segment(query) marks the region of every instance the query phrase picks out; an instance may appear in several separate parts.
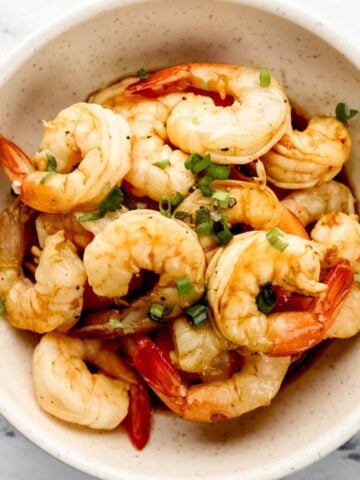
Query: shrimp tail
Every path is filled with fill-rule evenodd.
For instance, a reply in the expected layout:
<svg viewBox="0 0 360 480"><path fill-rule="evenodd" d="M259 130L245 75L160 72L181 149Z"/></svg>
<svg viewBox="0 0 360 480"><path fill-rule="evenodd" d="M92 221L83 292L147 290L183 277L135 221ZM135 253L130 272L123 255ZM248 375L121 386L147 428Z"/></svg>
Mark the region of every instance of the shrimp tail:
<svg viewBox="0 0 360 480"><path fill-rule="evenodd" d="M151 416L152 414L150 397L148 391L144 385L140 384L131 384L129 392L129 410L127 415L121 424L126 431L129 438L136 449L141 450L145 447L149 440L151 428Z"/></svg>
<svg viewBox="0 0 360 480"><path fill-rule="evenodd" d="M29 158L15 143L8 139L0 135L0 163L10 180L14 181L15 180L21 181L31 172L35 170Z"/></svg>
<svg viewBox="0 0 360 480"><path fill-rule="evenodd" d="M187 393L187 388L182 381L181 377L171 364L158 346L145 336L144 337L138 338L136 351L133 357L133 359L135 366L144 379L155 392L159 392L168 397L179 398L185 397Z"/></svg>
<svg viewBox="0 0 360 480"><path fill-rule="evenodd" d="M275 356L284 356L299 353L315 346L323 340L325 332L330 328L335 319L339 308L349 292L353 282L353 274L350 263L348 260L343 260L333 267L323 281L328 287L325 296L314 299L310 305L308 312L289 312L276 315L270 325L269 337L273 340L273 345L269 354Z"/></svg>
<svg viewBox="0 0 360 480"><path fill-rule="evenodd" d="M279 227L286 233L296 235L300 237L308 240L309 236L304 226L298 217L288 208L284 207L281 211L279 221Z"/></svg>
<svg viewBox="0 0 360 480"><path fill-rule="evenodd" d="M185 91L184 90L191 85L189 80L190 74L190 64L182 64L152 73L146 80L140 80L127 86L124 93L129 96L131 95L158 96L164 95L168 93Z"/></svg>

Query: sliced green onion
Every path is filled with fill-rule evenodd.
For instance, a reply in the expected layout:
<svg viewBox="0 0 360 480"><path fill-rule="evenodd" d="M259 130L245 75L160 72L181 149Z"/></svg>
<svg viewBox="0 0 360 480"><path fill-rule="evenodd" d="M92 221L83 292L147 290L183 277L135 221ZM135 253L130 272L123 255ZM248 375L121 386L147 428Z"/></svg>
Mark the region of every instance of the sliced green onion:
<svg viewBox="0 0 360 480"><path fill-rule="evenodd" d="M184 198L182 194L181 193L177 191L174 196L170 201L171 205L174 207L176 207L182 202Z"/></svg>
<svg viewBox="0 0 360 480"><path fill-rule="evenodd" d="M173 307L167 304L161 303L156 303L152 304L150 309L147 315L152 320L156 322L160 322L164 320L164 317L170 314L173 309Z"/></svg>
<svg viewBox="0 0 360 480"><path fill-rule="evenodd" d="M50 178L56 174L56 172L54 171L50 171L52 172L48 172L44 177L42 177L39 183L41 184L39 185L43 185L46 181L50 180L48 179Z"/></svg>
<svg viewBox="0 0 360 480"><path fill-rule="evenodd" d="M190 223L192 223L192 214L190 212L182 211L176 211L174 215L175 218L181 220L186 220L188 218Z"/></svg>
<svg viewBox="0 0 360 480"><path fill-rule="evenodd" d="M261 288L259 293L256 297L256 301L257 307L259 311L265 314L269 313L276 305L276 293L272 286L271 282L266 282Z"/></svg>
<svg viewBox="0 0 360 480"><path fill-rule="evenodd" d="M220 207L221 208L228 208L230 200L230 194L227 192L222 191L220 190L216 190L212 195L213 200L214 198L214 203L215 205Z"/></svg>
<svg viewBox="0 0 360 480"><path fill-rule="evenodd" d="M228 166L217 165L215 164L210 164L208 168L207 175L213 179L219 180L223 180L228 179L228 178L230 174L230 167Z"/></svg>
<svg viewBox="0 0 360 480"><path fill-rule="evenodd" d="M140 68L137 72L137 75L140 80L147 80L149 77L149 75L144 68Z"/></svg>
<svg viewBox="0 0 360 480"><path fill-rule="evenodd" d="M202 206L196 211L195 216L195 223L196 225L204 223L210 223L210 216L211 214L209 209L203 206Z"/></svg>
<svg viewBox="0 0 360 480"><path fill-rule="evenodd" d="M271 76L270 72L268 68L262 68L260 69L259 78L260 86L262 87L266 87L270 86L271 82Z"/></svg>
<svg viewBox="0 0 360 480"><path fill-rule="evenodd" d="M47 162L47 171L50 172L56 172L57 170L57 162L54 156L48 153L46 154Z"/></svg>
<svg viewBox="0 0 360 480"><path fill-rule="evenodd" d="M181 295L183 296L192 294L194 290L193 291L193 286L189 278L185 277L176 281L176 285L179 295Z"/></svg>
<svg viewBox="0 0 360 480"><path fill-rule="evenodd" d="M214 190L210 187L210 183L211 183L213 179L207 176L203 176L198 182L198 185L201 191L204 196L209 197L214 193Z"/></svg>
<svg viewBox="0 0 360 480"><path fill-rule="evenodd" d="M207 310L206 306L199 304L197 304L192 306L185 310L185 313L187 317L188 323L192 326L197 326L201 324L207 320Z"/></svg>
<svg viewBox="0 0 360 480"><path fill-rule="evenodd" d="M266 233L266 238L269 243L276 249L282 252L283 251L288 247L288 243L283 241L280 237L281 237L285 236L283 232L277 228L273 228Z"/></svg>
<svg viewBox="0 0 360 480"><path fill-rule="evenodd" d="M222 216L221 214L217 212L212 212L211 210L210 214L210 218L215 222L219 222L218 221L222 220Z"/></svg>
<svg viewBox="0 0 360 480"><path fill-rule="evenodd" d="M196 226L196 232L198 236L202 236L209 235L212 231L212 225L209 223L201 223Z"/></svg>
<svg viewBox="0 0 360 480"><path fill-rule="evenodd" d="M185 166L186 168L191 170L191 172L195 175L199 173L204 170L211 164L210 155L206 155L205 157L201 157L200 155L196 154L191 154L187 160L186 159Z"/></svg>
<svg viewBox="0 0 360 480"><path fill-rule="evenodd" d="M112 328L121 328L123 327L123 323L118 319L112 318L110 318L108 322L108 325Z"/></svg>
<svg viewBox="0 0 360 480"><path fill-rule="evenodd" d="M114 187L103 201L100 203L99 208L99 212L101 217L105 216L107 212L113 212L119 209L122 201L123 201L124 195L123 191L118 187Z"/></svg>
<svg viewBox="0 0 360 480"><path fill-rule="evenodd" d="M5 312L5 307L4 302L1 298L0 301L0 316L2 316Z"/></svg>
<svg viewBox="0 0 360 480"><path fill-rule="evenodd" d="M207 90L208 88L208 84L206 80L202 79L201 80L201 87L203 90Z"/></svg>
<svg viewBox="0 0 360 480"><path fill-rule="evenodd" d="M233 208L237 203L237 202L236 198L232 197L231 197L229 201L228 208Z"/></svg>
<svg viewBox="0 0 360 480"><path fill-rule="evenodd" d="M166 159L153 163L153 165L161 169L165 169L166 167L171 165L169 159Z"/></svg>
<svg viewBox="0 0 360 480"><path fill-rule="evenodd" d="M346 112L347 108L345 104L341 102L337 104L335 112L336 113L336 117L339 121L344 122L346 122L355 117L359 112L358 110L352 109L349 110L349 113Z"/></svg>
<svg viewBox="0 0 360 480"><path fill-rule="evenodd" d="M80 216L78 219L79 222L84 222L96 220L100 219L102 217L99 212L91 212L93 213L88 213Z"/></svg>
<svg viewBox="0 0 360 480"><path fill-rule="evenodd" d="M226 245L232 240L233 236L233 235L223 220L222 221L216 222L214 223L213 228L213 233L215 237L215 238L219 245Z"/></svg>
<svg viewBox="0 0 360 480"><path fill-rule="evenodd" d="M356 282L360 282L360 274L359 272L354 274L354 279Z"/></svg>

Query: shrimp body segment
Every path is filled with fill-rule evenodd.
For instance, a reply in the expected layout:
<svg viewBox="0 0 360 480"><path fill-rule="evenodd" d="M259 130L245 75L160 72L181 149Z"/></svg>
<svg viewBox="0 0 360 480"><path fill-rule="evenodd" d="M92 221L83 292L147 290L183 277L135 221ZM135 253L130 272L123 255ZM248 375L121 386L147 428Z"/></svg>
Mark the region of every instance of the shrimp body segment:
<svg viewBox="0 0 360 480"><path fill-rule="evenodd" d="M126 381L108 376L103 373L91 374L84 362L89 362L103 370L104 363L111 365L116 374L120 360L115 353L101 349L101 343L96 340L83 340L72 338L55 332L44 335L35 349L33 359L33 384L35 396L39 406L47 412L63 420L96 429L115 429L128 413L129 403L128 391L129 385Z"/></svg>
<svg viewBox="0 0 360 480"><path fill-rule="evenodd" d="M291 235L283 235L287 246L285 250L280 251L272 246L267 239L265 232L250 232L236 236L226 248L218 250L208 267L207 274L208 300L213 311L216 324L223 336L232 342L254 351L280 355L292 354L307 349L321 341L325 322L330 323L330 316L343 298L343 290L350 289L353 274L350 268L340 271L347 281L336 282L331 289L325 284L319 282L320 272L320 258L311 242ZM291 292L313 296L322 295L307 312L283 312L264 314L258 308L256 300L262 286L269 282L273 285L280 286ZM328 311L326 319L320 307L324 296L331 299L325 304ZM350 285L347 279L350 275Z"/></svg>
<svg viewBox="0 0 360 480"><path fill-rule="evenodd" d="M147 80L138 82L129 86L126 91L130 95L142 94L161 95L171 92L183 91L190 86L202 90L205 95L196 95L177 104L170 114L167 124L167 131L171 142L185 152L203 155L211 154L212 161L221 164L247 164L270 150L290 128L290 106L284 91L274 77L271 78L271 84L265 88L260 85L258 69L223 64L201 63L191 63L168 68L154 73ZM235 99L231 106L224 107L216 106L212 98L206 96L207 91L219 93L222 99L229 95Z"/></svg>
<svg viewBox="0 0 360 480"><path fill-rule="evenodd" d="M292 359L288 357L275 358L260 354L249 355L243 359L242 369L226 380L212 381L197 385L189 386L164 356L160 348L148 338L141 338L133 348L133 358L136 367L149 385L170 409L185 419L198 422L214 422L237 417L261 406L268 405L279 389Z"/></svg>
<svg viewBox="0 0 360 480"><path fill-rule="evenodd" d="M335 181L326 182L314 187L296 191L288 195L281 201L282 205L286 207L297 216L304 226L306 226L320 219L322 215L334 212L341 212L350 215L355 213L355 200L349 188L343 184Z"/></svg>
<svg viewBox="0 0 360 480"><path fill-rule="evenodd" d="M332 179L338 174L344 164L349 158L351 146L351 140L347 129L342 122L338 121L335 117L313 117L304 131L294 130L284 135L261 159L264 164L269 181L280 188L289 189L298 189L309 188Z"/></svg>
<svg viewBox="0 0 360 480"><path fill-rule="evenodd" d="M94 210L115 186L119 185L130 168L130 131L127 121L120 115L98 105L79 103L62 110L54 120L45 123L45 129L39 152L30 160L24 161L25 153L19 154L19 149L2 137L0 144L0 161L12 180L20 181L20 199L26 204L39 211L50 213L70 212L76 210ZM47 172L49 154L56 159L56 172ZM19 167L28 172L18 174ZM14 170L14 164L19 166Z"/></svg>
<svg viewBox="0 0 360 480"><path fill-rule="evenodd" d="M151 292L137 301L144 306L150 307L151 303L165 303L173 307L172 315L176 316L185 307L195 302L202 296L204 289L205 256L195 233L182 222L165 217L159 213L149 210L129 211L107 226L86 248L84 254L84 264L90 284L98 295L114 297L127 295L132 276L143 270L152 271L160 277ZM177 281L186 278L192 284L192 292L185 296L180 295L176 286Z"/></svg>
<svg viewBox="0 0 360 480"><path fill-rule="evenodd" d="M65 239L63 230L47 237L35 274L35 283L22 276L12 285L5 297L5 317L10 324L17 328L29 330L39 333L48 332L55 329L66 330L72 327L79 319L83 303L83 293L86 276L82 262L76 253L73 245Z"/></svg>
<svg viewBox="0 0 360 480"><path fill-rule="evenodd" d="M168 194L177 191L183 195L187 194L189 189L194 183L194 178L191 172L185 168L184 162L189 157L186 153L169 145L168 136L166 125L172 109L180 102L194 96L193 94L170 94L155 98L148 98L125 95L125 88L136 82L137 78L129 77L93 96L90 100L112 109L128 120L131 130L131 167L125 178L133 187L132 193L138 196L147 196L158 202L161 195Z"/></svg>

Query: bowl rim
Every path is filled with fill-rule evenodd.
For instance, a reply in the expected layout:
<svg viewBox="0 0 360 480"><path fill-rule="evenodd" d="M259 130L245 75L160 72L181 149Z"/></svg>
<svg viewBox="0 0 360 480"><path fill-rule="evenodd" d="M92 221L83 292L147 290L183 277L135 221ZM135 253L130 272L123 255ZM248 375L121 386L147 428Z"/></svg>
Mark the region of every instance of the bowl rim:
<svg viewBox="0 0 360 480"><path fill-rule="evenodd" d="M71 28L86 21L95 16L112 10L118 7L161 1L162 0L91 0L65 12L38 29L19 43L0 63L0 88L16 70L41 48L50 41ZM249 476L242 476L243 480L276 480L304 468L327 455L345 442L360 429L360 404L342 421L341 425L336 425L323 437L306 445L302 449L283 459L275 462L265 471L259 466L254 469ZM327 43L340 53L359 70L360 68L360 48L330 26L297 6L293 6L287 0L212 0L218 3L238 4L264 11L279 17L285 18L309 31ZM65 464L90 475L109 480L114 478L111 469L106 471L101 467L92 464L66 449L66 445L60 445L55 442L48 442L36 428L32 428L25 411L14 410L10 398L5 398L0 395L0 413L18 430L33 443L44 451ZM150 480L155 478L151 473L137 472L136 476L137 480ZM133 472L123 469L120 476L124 480L132 480ZM222 475L224 480L238 480L238 474L231 473ZM177 480L188 480L189 476L177 477ZM211 475L207 478L215 480L215 476Z"/></svg>

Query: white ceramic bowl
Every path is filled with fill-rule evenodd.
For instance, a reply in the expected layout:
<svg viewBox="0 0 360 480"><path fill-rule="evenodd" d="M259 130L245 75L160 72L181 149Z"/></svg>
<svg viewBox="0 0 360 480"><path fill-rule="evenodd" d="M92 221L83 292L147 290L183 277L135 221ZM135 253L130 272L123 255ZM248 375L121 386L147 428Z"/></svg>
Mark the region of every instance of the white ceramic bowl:
<svg viewBox="0 0 360 480"><path fill-rule="evenodd" d="M111 1L99 0L63 18L26 42L2 64L0 83L0 131L14 139L29 153L35 151L42 132L40 119L52 119L60 109L85 98L88 93L127 72L132 72L140 67L151 68L192 61L211 61L270 67L275 76L284 83L289 96L309 112L331 114L339 100L354 106L360 106L359 74L360 54L330 32L278 1L240 0L236 1L188 0ZM360 426L360 378L356 367L360 362L360 338L332 344L305 374L282 389L269 408L261 409L242 418L222 424L202 425L189 423L166 414L155 414L150 444L140 453L134 450L123 432L99 433L60 422L39 410L33 398L31 386L31 356L36 337L13 330L2 320L0 326L0 385L0 411L17 428L38 445L59 459L79 469L105 479L218 479L267 480L282 477L320 458L349 438ZM354 132L353 160L360 148ZM4 187L1 201L5 199L8 183L3 176Z"/></svg>

